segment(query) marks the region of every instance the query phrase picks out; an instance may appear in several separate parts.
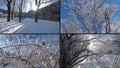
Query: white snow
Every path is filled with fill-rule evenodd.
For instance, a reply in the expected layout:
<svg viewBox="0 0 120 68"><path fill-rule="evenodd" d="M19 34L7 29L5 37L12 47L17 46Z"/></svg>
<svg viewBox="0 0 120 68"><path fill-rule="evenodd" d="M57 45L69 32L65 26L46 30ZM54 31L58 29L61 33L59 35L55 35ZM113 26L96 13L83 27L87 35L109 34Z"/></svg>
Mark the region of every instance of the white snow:
<svg viewBox="0 0 120 68"><path fill-rule="evenodd" d="M6 22L6 19L4 18L0 18L0 33L13 33L14 32L23 26L24 25L20 23L16 23L18 22L12 20L11 22Z"/></svg>
<svg viewBox="0 0 120 68"><path fill-rule="evenodd" d="M59 33L59 22L46 20L39 20L38 22L34 22L34 19L26 18L20 23L19 23L17 19L13 20L9 21L11 22L6 22L6 18L0 18L0 33Z"/></svg>

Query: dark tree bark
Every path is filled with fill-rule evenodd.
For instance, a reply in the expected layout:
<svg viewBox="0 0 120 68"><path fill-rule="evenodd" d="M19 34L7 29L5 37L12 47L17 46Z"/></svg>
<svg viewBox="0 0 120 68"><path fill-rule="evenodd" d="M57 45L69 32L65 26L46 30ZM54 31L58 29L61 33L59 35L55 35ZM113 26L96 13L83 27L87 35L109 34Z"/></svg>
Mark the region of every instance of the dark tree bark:
<svg viewBox="0 0 120 68"><path fill-rule="evenodd" d="M23 12L22 14L23 6L23 0L21 0L21 2L19 6L19 22L23 21L22 20L22 18Z"/></svg>
<svg viewBox="0 0 120 68"><path fill-rule="evenodd" d="M23 21L22 20L22 13L23 12L19 11L19 22Z"/></svg>
<svg viewBox="0 0 120 68"><path fill-rule="evenodd" d="M10 18L11 12L11 4L12 0L7 0L7 9L8 7L7 15L8 13L7 18L7 22L10 22Z"/></svg>
<svg viewBox="0 0 120 68"><path fill-rule="evenodd" d="M89 56L93 54L87 49L88 44L89 46L89 42L90 40L89 39L87 40L82 39L85 37L83 36L77 36L77 34L62 34L60 38L61 39L60 44L61 42L60 47L60 68L71 68L78 64L84 60Z"/></svg>
<svg viewBox="0 0 120 68"><path fill-rule="evenodd" d="M69 37L69 34L63 34L62 36L61 34L60 40L61 38L60 44L61 42L60 49L60 68L71 68L69 63L68 60L72 59L68 56L70 56L69 51L70 53L70 48L69 44L70 46L70 42L72 35L71 33Z"/></svg>
<svg viewBox="0 0 120 68"><path fill-rule="evenodd" d="M67 43L67 39L68 35L66 34L67 35L63 35L59 38L61 39L60 44L61 42L60 49L60 68L67 68L66 59L67 59L66 56L66 52L68 52L63 50L65 50L65 46L63 45L69 45ZM65 44L65 42L66 42L66 43Z"/></svg>
<svg viewBox="0 0 120 68"><path fill-rule="evenodd" d="M37 10L35 12L35 22L38 22L38 14L39 8L41 4L41 0L35 0L35 5L37 6Z"/></svg>
<svg viewBox="0 0 120 68"><path fill-rule="evenodd" d="M110 33L111 32L110 27L110 14L112 14L107 11L106 10L104 15L106 26L105 27L105 31L106 33Z"/></svg>
<svg viewBox="0 0 120 68"><path fill-rule="evenodd" d="M36 10L35 13L35 22L38 22L38 10Z"/></svg>

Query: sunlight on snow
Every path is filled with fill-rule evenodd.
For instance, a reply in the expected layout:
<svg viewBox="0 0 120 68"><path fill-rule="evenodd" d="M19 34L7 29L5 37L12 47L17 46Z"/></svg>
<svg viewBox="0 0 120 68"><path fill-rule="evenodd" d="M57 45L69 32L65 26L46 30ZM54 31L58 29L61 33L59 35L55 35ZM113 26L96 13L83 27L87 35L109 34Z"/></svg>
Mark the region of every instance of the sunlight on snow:
<svg viewBox="0 0 120 68"><path fill-rule="evenodd" d="M106 47L108 46L101 42L92 42L88 45L88 49L93 52L96 53L102 53L100 52L105 51L105 47Z"/></svg>
<svg viewBox="0 0 120 68"><path fill-rule="evenodd" d="M97 45L96 47L94 42L92 42L88 45L88 49L91 51L95 52L97 48Z"/></svg>
<svg viewBox="0 0 120 68"><path fill-rule="evenodd" d="M95 37L94 35L87 35L88 39L91 39Z"/></svg>

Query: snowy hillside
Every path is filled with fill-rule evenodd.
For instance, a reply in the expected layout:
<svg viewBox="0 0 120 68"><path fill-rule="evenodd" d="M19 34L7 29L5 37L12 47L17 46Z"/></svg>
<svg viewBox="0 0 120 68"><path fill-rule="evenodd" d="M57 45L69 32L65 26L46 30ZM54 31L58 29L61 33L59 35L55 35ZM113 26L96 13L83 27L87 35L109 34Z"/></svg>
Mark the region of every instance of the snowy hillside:
<svg viewBox="0 0 120 68"><path fill-rule="evenodd" d="M36 23L35 21L34 23L34 19L27 18L25 19L20 23L16 20L11 20L11 22L6 22L6 19L4 18L0 18L0 33L59 33L59 22L44 20L40 20Z"/></svg>

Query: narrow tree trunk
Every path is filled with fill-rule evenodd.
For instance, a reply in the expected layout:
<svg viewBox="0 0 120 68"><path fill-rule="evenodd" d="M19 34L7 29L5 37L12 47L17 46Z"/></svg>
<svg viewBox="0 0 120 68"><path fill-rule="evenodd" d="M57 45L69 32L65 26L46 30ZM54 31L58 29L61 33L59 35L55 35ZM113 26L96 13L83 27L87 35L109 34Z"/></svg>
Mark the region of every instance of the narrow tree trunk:
<svg viewBox="0 0 120 68"><path fill-rule="evenodd" d="M108 32L109 34L111 30L110 26L110 22L108 18Z"/></svg>
<svg viewBox="0 0 120 68"><path fill-rule="evenodd" d="M23 9L23 0L22 0L19 7L19 22L23 21L22 20L22 16L23 12L22 13Z"/></svg>
<svg viewBox="0 0 120 68"><path fill-rule="evenodd" d="M67 52L66 48L63 47L68 44L67 43L67 42L64 41L67 39L67 34L65 37L63 36L60 37L61 41L59 42L61 43L60 48L60 61L59 59L60 63L60 68L67 68L66 61L66 52ZM67 59L69 59L68 57ZM64 40L63 41L63 39L64 39Z"/></svg>
<svg viewBox="0 0 120 68"><path fill-rule="evenodd" d="M19 13L19 22L21 22L22 16L21 10Z"/></svg>
<svg viewBox="0 0 120 68"><path fill-rule="evenodd" d="M38 22L38 10L36 10L35 15L35 22Z"/></svg>
<svg viewBox="0 0 120 68"><path fill-rule="evenodd" d="M10 4L12 3L8 2L7 7L8 8L7 15L8 13L7 18L7 22L10 22L10 17L11 9L11 5Z"/></svg>
<svg viewBox="0 0 120 68"><path fill-rule="evenodd" d="M13 20L14 12L12 9L11 19Z"/></svg>

